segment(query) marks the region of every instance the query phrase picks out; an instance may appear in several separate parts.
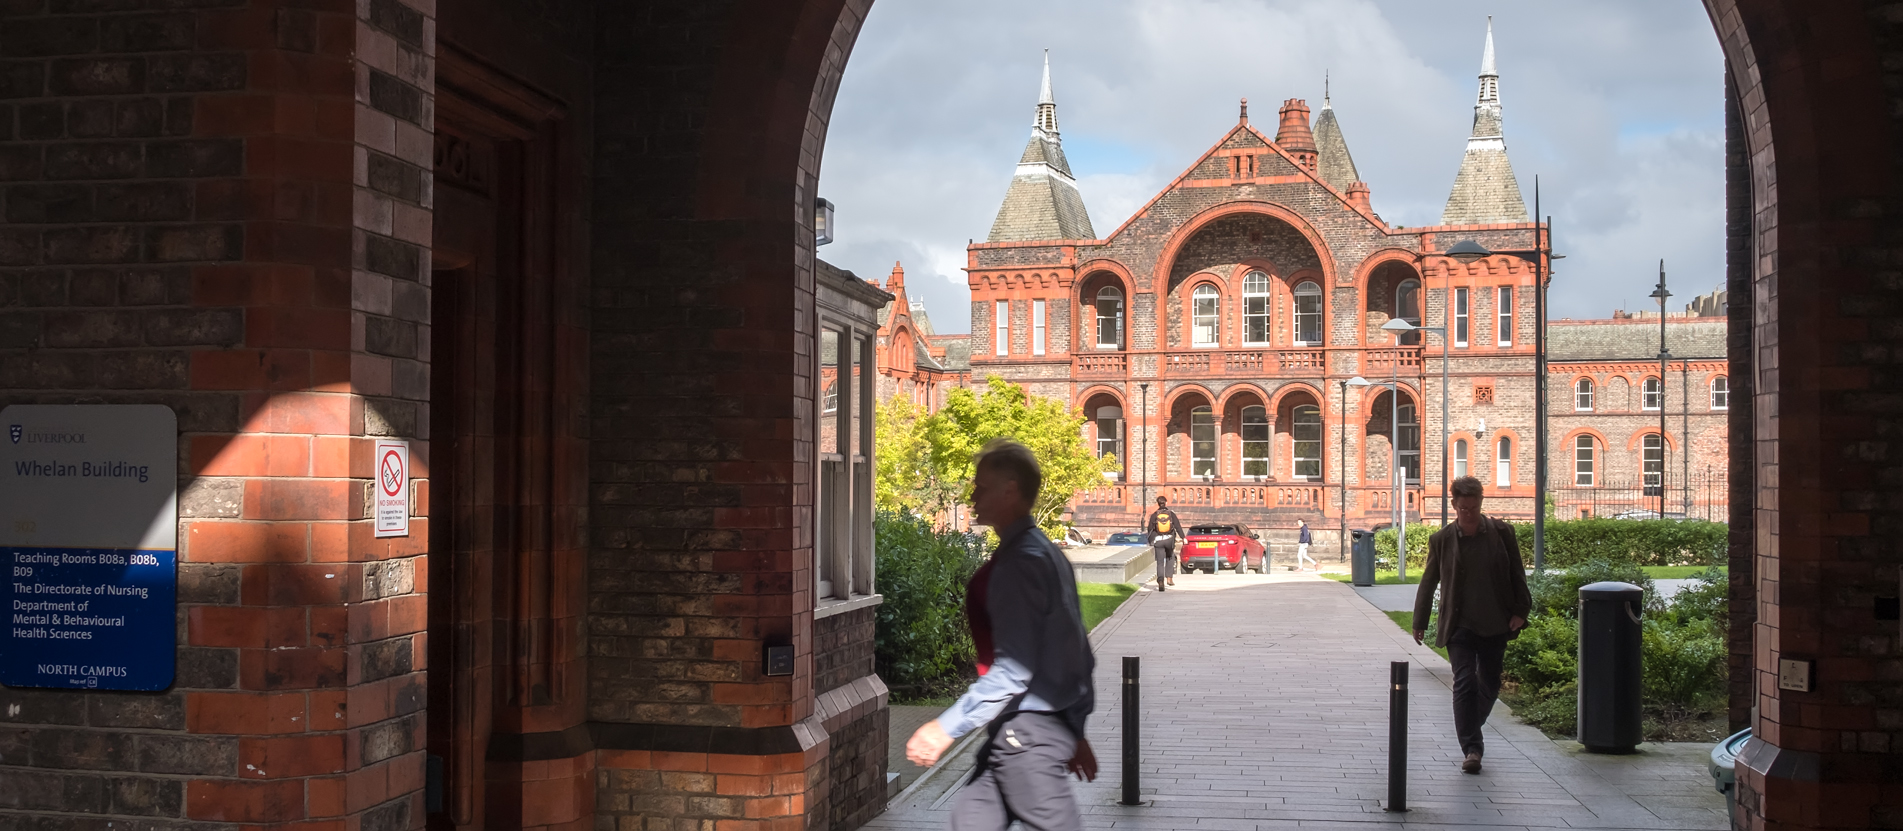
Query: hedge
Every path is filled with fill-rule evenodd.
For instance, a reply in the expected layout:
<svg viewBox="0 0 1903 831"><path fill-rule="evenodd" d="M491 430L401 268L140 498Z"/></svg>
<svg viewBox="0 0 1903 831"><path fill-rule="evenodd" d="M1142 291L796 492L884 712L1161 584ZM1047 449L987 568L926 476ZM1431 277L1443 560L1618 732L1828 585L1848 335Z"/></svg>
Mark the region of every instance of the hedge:
<svg viewBox="0 0 1903 831"><path fill-rule="evenodd" d="M875 637L875 669L900 700L923 698L960 683L973 664L974 648L964 614L965 587L987 553L981 536L935 529L929 521L907 512L880 511L874 521L878 589L884 600L878 608Z"/></svg>
<svg viewBox="0 0 1903 831"><path fill-rule="evenodd" d="M1642 566L1720 565L1725 560L1728 541L1728 524L1693 520L1632 520L1592 518L1569 520L1550 520L1545 523L1546 566L1565 568L1595 560L1631 563ZM1438 525L1418 524L1408 525L1408 567L1417 569L1425 565L1428 537L1440 529ZM1397 533L1392 527L1376 533L1377 557L1390 567L1394 561ZM1533 524L1514 523L1523 559L1529 568L1534 563Z"/></svg>

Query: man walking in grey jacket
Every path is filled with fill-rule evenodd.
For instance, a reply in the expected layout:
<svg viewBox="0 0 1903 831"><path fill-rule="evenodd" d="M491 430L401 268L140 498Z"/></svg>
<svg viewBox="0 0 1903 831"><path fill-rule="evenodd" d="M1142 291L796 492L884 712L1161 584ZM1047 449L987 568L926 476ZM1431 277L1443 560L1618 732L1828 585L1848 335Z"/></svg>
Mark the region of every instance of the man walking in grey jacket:
<svg viewBox="0 0 1903 831"><path fill-rule="evenodd" d="M1499 695L1506 644L1525 626L1531 603L1517 537L1512 526L1482 514L1483 486L1478 479L1468 476L1455 479L1450 488L1457 521L1432 535L1413 614L1413 636L1417 643L1424 642L1425 626L1434 607L1436 588L1440 590L1439 616L1434 645L1447 648L1454 674L1453 701L1456 731L1463 753L1462 772L1479 773L1484 753L1483 726Z"/></svg>
<svg viewBox="0 0 1903 831"><path fill-rule="evenodd" d="M1032 452L1017 442L998 440L988 444L978 457L972 495L974 521L993 527L1001 545L973 578L967 592L967 612L977 653L979 678L942 716L921 726L906 744L908 760L930 767L957 737L982 726L989 732L971 778L954 803L951 825L955 831L1002 831L1015 820L1036 831L1080 831L1082 818L1066 772L1093 781L1099 768L1085 734L1086 719L1094 708L1094 659L1083 625L1071 564L1036 526L1029 513L1041 485L1041 472Z"/></svg>

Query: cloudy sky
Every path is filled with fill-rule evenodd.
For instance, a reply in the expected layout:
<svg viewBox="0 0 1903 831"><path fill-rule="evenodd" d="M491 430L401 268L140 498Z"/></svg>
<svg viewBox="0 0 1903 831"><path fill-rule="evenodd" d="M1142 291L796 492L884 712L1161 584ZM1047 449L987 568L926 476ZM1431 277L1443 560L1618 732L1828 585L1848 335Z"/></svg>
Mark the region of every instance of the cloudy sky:
<svg viewBox="0 0 1903 831"><path fill-rule="evenodd" d="M968 331L965 245L986 236L1031 128L1044 49L1050 49L1063 143L1099 236L1109 234L1234 126L1239 98L1250 98L1252 121L1271 135L1282 100L1301 97L1319 111L1325 70L1331 77L1333 106L1377 212L1390 222L1413 225L1437 223L1469 135L1487 14L1494 20L1508 148L1530 208L1536 174L1561 254L1551 296L1553 318L1606 317L1616 308L1645 308L1663 258L1678 302L1722 284L1722 56L1701 4L1692 0L1527 0L1489 3L1443 0L878 0L851 59L835 110L822 170L821 194L838 205L838 241L822 250L822 257L863 277L885 276L894 261L905 262L909 293L924 300L940 333Z"/></svg>

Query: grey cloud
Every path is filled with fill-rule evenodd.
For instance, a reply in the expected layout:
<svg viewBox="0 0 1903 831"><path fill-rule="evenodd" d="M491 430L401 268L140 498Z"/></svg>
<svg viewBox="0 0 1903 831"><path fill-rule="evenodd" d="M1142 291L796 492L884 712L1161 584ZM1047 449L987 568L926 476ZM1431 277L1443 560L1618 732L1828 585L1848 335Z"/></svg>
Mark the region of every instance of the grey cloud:
<svg viewBox="0 0 1903 831"><path fill-rule="evenodd" d="M1591 3L1368 0L1047 0L1043 2L878 0L850 63L830 130L821 189L840 206L840 242L821 252L828 260L864 275L884 275L895 256L907 259L908 289L926 300L940 332L962 331L969 318L962 269L966 239L985 237L1030 127L1043 49L1050 48L1062 130L1074 144L1107 143L1129 151L1099 167L1089 153L1071 158L1097 231L1108 234L1233 125L1240 97L1250 98L1252 121L1272 133L1281 101L1299 97L1320 108L1323 70L1332 74L1333 102L1376 207L1388 221L1411 225L1437 222L1468 133L1485 16L1494 13L1509 149L1530 202L1536 174L1565 259L1553 291L1554 316L1603 317L1611 299L1647 295L1661 255L1693 295L1722 277L1722 60L1703 8L1692 1L1618 0Z"/></svg>

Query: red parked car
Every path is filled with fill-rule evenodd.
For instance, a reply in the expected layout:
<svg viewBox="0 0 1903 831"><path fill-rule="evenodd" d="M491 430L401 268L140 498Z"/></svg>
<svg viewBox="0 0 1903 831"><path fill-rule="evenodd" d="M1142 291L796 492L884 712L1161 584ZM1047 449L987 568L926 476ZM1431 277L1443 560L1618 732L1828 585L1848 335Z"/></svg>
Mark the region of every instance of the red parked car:
<svg viewBox="0 0 1903 831"><path fill-rule="evenodd" d="M1267 574L1268 568L1265 547L1258 535L1243 524L1224 524L1196 525L1188 527L1180 559L1181 567L1185 573L1201 570L1208 574L1220 569L1230 569L1240 573L1252 564L1259 573Z"/></svg>

